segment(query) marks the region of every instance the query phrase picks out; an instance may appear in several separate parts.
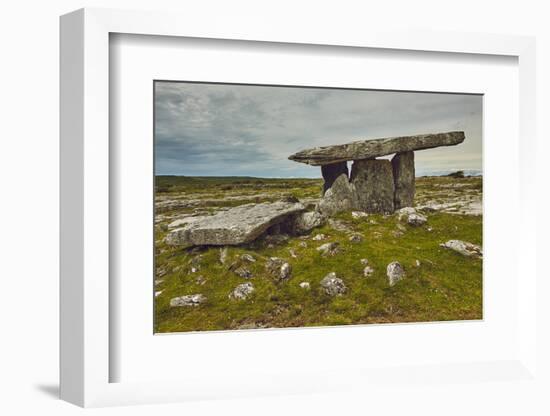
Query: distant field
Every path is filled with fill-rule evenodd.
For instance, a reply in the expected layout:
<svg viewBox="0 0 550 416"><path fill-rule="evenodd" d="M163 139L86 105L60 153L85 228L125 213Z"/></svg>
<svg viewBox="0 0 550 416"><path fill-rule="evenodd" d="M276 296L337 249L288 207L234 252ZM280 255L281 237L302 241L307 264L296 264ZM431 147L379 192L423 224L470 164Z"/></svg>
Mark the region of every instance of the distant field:
<svg viewBox="0 0 550 416"><path fill-rule="evenodd" d="M260 239L248 245L227 248L227 259L223 265L220 261L220 247L200 247L185 249L165 245L164 239L177 220L192 215L207 215L236 205L273 201L292 195L311 208L319 198L322 179L274 179L235 177L192 177L158 176L156 180L155 251L156 275L155 332L170 332L379 323L482 319L482 260L465 257L438 246L449 239L460 239L482 246L482 178L418 177L416 204L428 218L427 224L417 228L399 222L396 215L370 215L366 218L354 219L350 213L338 214L332 221L304 236ZM268 257L281 257L292 265L292 276L288 281L277 282L264 270ZM319 283L328 272L336 272L344 281L349 290L342 296L330 297L322 291ZM199 293L209 299L202 305L195 307L169 307L170 298ZM386 264L397 260L405 267L406 278L392 287L387 286ZM237 301L228 298L228 294L238 285L247 281L253 283L255 290L249 300ZM240 277L228 266L243 263L242 254L251 254L257 262L245 264L252 274L250 280ZM323 258L315 249L322 244L335 241L340 244L340 253ZM366 259L375 272L368 277L364 277L362 259ZM361 242L350 242L349 236L360 233L364 238ZM311 239L318 234L326 234L326 240L318 241ZM310 290L299 287L302 282L310 283Z"/></svg>

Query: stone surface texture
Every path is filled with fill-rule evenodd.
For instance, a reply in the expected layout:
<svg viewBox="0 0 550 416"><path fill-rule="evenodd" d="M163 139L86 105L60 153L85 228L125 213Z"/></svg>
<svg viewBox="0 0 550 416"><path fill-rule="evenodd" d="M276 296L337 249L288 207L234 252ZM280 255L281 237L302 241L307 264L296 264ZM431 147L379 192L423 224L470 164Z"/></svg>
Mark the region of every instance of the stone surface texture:
<svg viewBox="0 0 550 416"><path fill-rule="evenodd" d="M413 206L415 191L415 175L414 154L413 150L408 152L398 153L391 159L395 191L394 196L394 204L396 210L404 207L409 207Z"/></svg>
<svg viewBox="0 0 550 416"><path fill-rule="evenodd" d="M324 223L326 218L320 212L316 211L309 211L300 213L294 216L292 222L292 230L293 234L303 234L308 232L315 228L320 226Z"/></svg>
<svg viewBox="0 0 550 416"><path fill-rule="evenodd" d="M182 227L169 233L166 238L166 243L170 245L188 246L199 245L236 245L253 241L270 227L283 221L290 215L303 211L305 208L301 203L278 201L272 203L248 204L235 207L223 212L208 216L195 217L194 221L186 224Z"/></svg>
<svg viewBox="0 0 550 416"><path fill-rule="evenodd" d="M352 164L351 179L351 184L356 194L356 203L354 207L368 213L394 213L394 182L391 162L388 160L368 159L370 160L357 160Z"/></svg>
<svg viewBox="0 0 550 416"><path fill-rule="evenodd" d="M317 166L328 165L353 160L369 159L392 154L433 148L443 146L451 146L459 144L463 142L465 137L463 131L445 132L444 133L397 137L369 140L357 141L345 144L312 148L301 151L289 156L290 160Z"/></svg>

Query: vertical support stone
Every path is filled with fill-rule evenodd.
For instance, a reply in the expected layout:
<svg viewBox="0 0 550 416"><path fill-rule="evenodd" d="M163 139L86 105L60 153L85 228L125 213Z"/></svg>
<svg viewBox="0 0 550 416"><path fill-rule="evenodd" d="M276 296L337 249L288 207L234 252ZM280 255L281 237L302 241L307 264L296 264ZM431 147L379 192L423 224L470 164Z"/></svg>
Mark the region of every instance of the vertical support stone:
<svg viewBox="0 0 550 416"><path fill-rule="evenodd" d="M414 203L415 189L415 177L414 154L413 150L407 152L397 153L392 159L391 163L393 170L393 175L395 186L394 204L396 210L405 207L412 207Z"/></svg>
<svg viewBox="0 0 550 416"><path fill-rule="evenodd" d="M354 160L351 171L351 183L355 189L357 209L372 213L394 213L394 183L392 165L389 160L376 159Z"/></svg>
<svg viewBox="0 0 550 416"><path fill-rule="evenodd" d="M334 182L340 175L345 174L347 179L349 176L347 162L340 162L338 163L330 164L321 166L321 170L324 181L322 194L324 195L329 188L331 188Z"/></svg>

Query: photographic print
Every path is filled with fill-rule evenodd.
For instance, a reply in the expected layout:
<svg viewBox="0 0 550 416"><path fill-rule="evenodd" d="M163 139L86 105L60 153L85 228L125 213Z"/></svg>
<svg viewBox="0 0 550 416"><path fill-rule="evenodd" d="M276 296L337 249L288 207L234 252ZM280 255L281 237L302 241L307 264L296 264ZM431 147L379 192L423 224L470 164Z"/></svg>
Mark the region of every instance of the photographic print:
<svg viewBox="0 0 550 416"><path fill-rule="evenodd" d="M467 320L482 319L482 96L473 94L413 92L285 86L154 81L155 268L154 285L155 333Z"/></svg>

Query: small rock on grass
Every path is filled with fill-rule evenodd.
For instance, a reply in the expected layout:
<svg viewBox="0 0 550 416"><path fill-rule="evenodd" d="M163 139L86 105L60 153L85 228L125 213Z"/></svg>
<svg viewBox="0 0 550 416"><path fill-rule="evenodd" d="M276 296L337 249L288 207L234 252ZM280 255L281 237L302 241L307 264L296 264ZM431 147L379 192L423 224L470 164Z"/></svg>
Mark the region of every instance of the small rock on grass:
<svg viewBox="0 0 550 416"><path fill-rule="evenodd" d="M161 291L155 291L155 297L157 297L161 295L163 291L164 290L159 290Z"/></svg>
<svg viewBox="0 0 550 416"><path fill-rule="evenodd" d="M315 241L320 241L325 239L328 237L324 234L317 234L311 239Z"/></svg>
<svg viewBox="0 0 550 416"><path fill-rule="evenodd" d="M417 259L416 261L415 259L415 263L416 267L420 267L421 266L421 262Z"/></svg>
<svg viewBox="0 0 550 416"><path fill-rule="evenodd" d="M310 289L310 283L308 282L302 282L298 285L303 289L308 290Z"/></svg>
<svg viewBox="0 0 550 416"><path fill-rule="evenodd" d="M397 261L394 261L387 265L387 272L388 282L390 286L394 286L396 283L404 278L405 274L404 270L401 264Z"/></svg>
<svg viewBox="0 0 550 416"><path fill-rule="evenodd" d="M289 253L291 257L295 258L299 257L298 256L294 250L293 249L289 249Z"/></svg>
<svg viewBox="0 0 550 416"><path fill-rule="evenodd" d="M368 217L368 213L361 211L352 211L351 216L352 214L352 218L357 219L365 218Z"/></svg>
<svg viewBox="0 0 550 416"><path fill-rule="evenodd" d="M250 270L244 267L238 267L238 268L234 270L234 273L243 278L248 279L252 277L252 274Z"/></svg>
<svg viewBox="0 0 550 416"><path fill-rule="evenodd" d="M414 214L410 214L407 219L407 223L410 225L415 226L419 226L423 225L427 222L427 218L421 214L415 213Z"/></svg>
<svg viewBox="0 0 550 416"><path fill-rule="evenodd" d="M363 241L363 236L360 234L354 234L349 237L349 241L353 243L359 243Z"/></svg>
<svg viewBox="0 0 550 416"><path fill-rule="evenodd" d="M279 280L285 280L291 277L292 268L291 265L283 259L276 257L272 257L267 260L266 265L266 269L271 275L275 277Z"/></svg>
<svg viewBox="0 0 550 416"><path fill-rule="evenodd" d="M206 301L208 299L204 295L200 294L195 294L191 295L186 295L170 299L170 307L184 307L189 306L193 307L198 306Z"/></svg>
<svg viewBox="0 0 550 416"><path fill-rule="evenodd" d="M363 259L360 260L360 263L365 266L369 264L369 263L368 259L363 258Z"/></svg>
<svg viewBox="0 0 550 416"><path fill-rule="evenodd" d="M239 300L243 300L247 299L254 290L254 286L249 282L238 285L229 295L229 298Z"/></svg>
<svg viewBox="0 0 550 416"><path fill-rule="evenodd" d="M256 262L256 259L251 255L247 253L243 254L242 253L241 258L244 262L245 261L252 263Z"/></svg>
<svg viewBox="0 0 550 416"><path fill-rule="evenodd" d="M320 283L326 293L331 296L342 295L348 290L344 282L341 278L338 278L335 272L331 272L322 279Z"/></svg>
<svg viewBox="0 0 550 416"><path fill-rule="evenodd" d="M339 243L337 242L329 242L331 243L326 243L318 247L317 248L316 250L322 254L320 255L327 256L332 256L338 253L339 249Z"/></svg>
<svg viewBox="0 0 550 416"><path fill-rule="evenodd" d="M441 247L453 250L467 257L480 258L482 257L482 250L480 246L465 241L459 240L450 240L445 243L440 244Z"/></svg>
<svg viewBox="0 0 550 416"><path fill-rule="evenodd" d="M200 275L195 279L195 283L199 285L204 285L206 282L206 278L205 280L204 276Z"/></svg>
<svg viewBox="0 0 550 416"><path fill-rule="evenodd" d="M367 265L364 269L363 272L364 277L368 277L370 276L374 273L374 269L371 267Z"/></svg>

